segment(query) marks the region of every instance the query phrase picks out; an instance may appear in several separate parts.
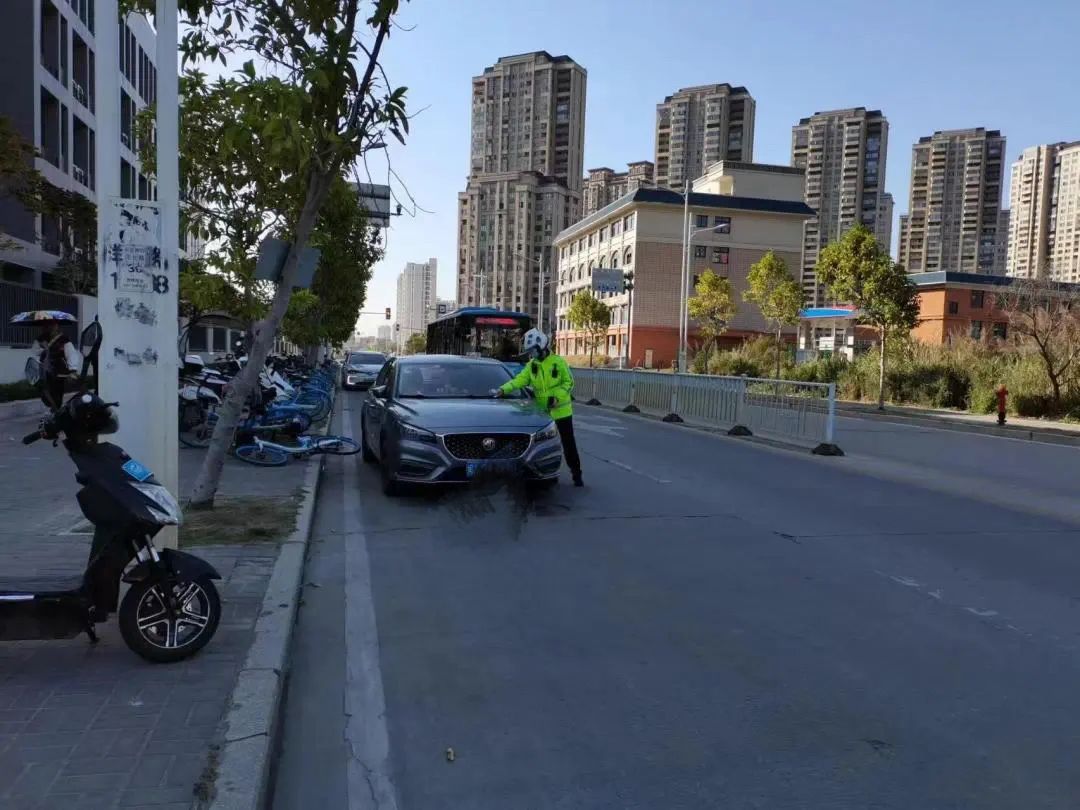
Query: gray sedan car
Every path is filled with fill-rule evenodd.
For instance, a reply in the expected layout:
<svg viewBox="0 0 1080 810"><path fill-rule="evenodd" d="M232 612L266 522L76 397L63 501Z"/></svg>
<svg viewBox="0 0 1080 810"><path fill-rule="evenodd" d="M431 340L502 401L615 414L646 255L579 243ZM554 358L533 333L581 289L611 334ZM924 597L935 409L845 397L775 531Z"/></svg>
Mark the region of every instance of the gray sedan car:
<svg viewBox="0 0 1080 810"><path fill-rule="evenodd" d="M523 394L514 394L498 400L491 394L511 378L509 371L497 360L437 355L416 355L388 360L363 402L361 421L361 440L363 460L380 465L383 490L388 495L397 494L406 483L466 482L480 477L511 476L539 483L555 483L560 471L562 451L557 430L549 415Z"/></svg>
<svg viewBox="0 0 1080 810"><path fill-rule="evenodd" d="M385 355L375 352L351 352L347 357L342 369L341 380L342 388L347 390L356 389L366 389L371 387L376 377L386 360Z"/></svg>

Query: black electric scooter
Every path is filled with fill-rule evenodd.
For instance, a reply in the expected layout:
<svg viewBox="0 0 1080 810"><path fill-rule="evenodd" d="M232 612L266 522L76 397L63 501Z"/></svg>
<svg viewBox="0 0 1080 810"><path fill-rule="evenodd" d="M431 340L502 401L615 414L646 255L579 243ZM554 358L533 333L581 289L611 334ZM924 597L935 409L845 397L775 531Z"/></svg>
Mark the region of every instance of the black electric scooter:
<svg viewBox="0 0 1080 810"><path fill-rule="evenodd" d="M84 631L96 643L95 626L117 610L121 580L130 586L119 606L118 621L123 640L133 651L149 661L165 663L188 659L212 639L221 617L221 603L213 581L221 577L211 565L197 557L171 549L156 550L151 539L165 526L180 524L180 507L166 488L156 481L151 472L115 445L97 440L99 435L115 432L119 424L111 409L119 404L102 402L95 385L92 394L85 386L91 364L95 370L103 332L97 321L86 328L79 341L84 360L78 393L44 419L39 429L23 438L24 445L42 439L62 442L77 467L76 480L83 487L76 496L83 513L95 529L86 571L80 575L18 579L0 576L0 640L69 639ZM27 362L26 377L33 384L41 383L41 364L33 357Z"/></svg>

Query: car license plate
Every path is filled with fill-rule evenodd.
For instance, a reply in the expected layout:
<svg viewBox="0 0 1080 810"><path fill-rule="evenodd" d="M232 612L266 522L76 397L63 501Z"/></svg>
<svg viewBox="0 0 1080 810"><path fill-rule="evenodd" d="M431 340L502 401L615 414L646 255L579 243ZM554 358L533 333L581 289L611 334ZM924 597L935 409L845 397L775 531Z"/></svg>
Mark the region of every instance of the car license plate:
<svg viewBox="0 0 1080 810"><path fill-rule="evenodd" d="M519 469L519 464L515 461L497 460L491 461L481 461L467 462L466 467L466 477L469 479L480 477L488 477L512 475L517 473Z"/></svg>

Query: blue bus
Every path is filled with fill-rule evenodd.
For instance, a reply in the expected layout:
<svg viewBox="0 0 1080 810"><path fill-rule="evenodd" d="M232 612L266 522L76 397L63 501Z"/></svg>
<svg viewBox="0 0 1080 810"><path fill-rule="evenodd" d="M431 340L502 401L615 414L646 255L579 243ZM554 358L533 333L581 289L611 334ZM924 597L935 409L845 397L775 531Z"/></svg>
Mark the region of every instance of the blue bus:
<svg viewBox="0 0 1080 810"><path fill-rule="evenodd" d="M426 353L489 357L500 360L516 373L522 366L520 359L522 337L533 325L533 319L528 314L485 307L465 307L456 310L430 323L427 328Z"/></svg>

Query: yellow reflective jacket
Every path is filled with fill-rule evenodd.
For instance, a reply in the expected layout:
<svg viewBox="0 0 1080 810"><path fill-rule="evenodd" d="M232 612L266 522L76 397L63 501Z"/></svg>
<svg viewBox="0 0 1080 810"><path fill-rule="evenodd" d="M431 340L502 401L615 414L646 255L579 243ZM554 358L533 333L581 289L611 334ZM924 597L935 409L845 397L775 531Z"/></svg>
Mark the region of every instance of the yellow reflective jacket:
<svg viewBox="0 0 1080 810"><path fill-rule="evenodd" d="M528 360L521 372L502 386L500 390L505 393L530 387L538 404L547 410L552 419L560 419L572 416L571 393L573 389L573 379L568 365L562 357L550 352L545 358ZM554 405L548 405L551 398L555 400Z"/></svg>

